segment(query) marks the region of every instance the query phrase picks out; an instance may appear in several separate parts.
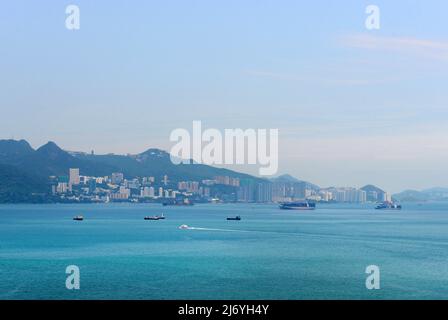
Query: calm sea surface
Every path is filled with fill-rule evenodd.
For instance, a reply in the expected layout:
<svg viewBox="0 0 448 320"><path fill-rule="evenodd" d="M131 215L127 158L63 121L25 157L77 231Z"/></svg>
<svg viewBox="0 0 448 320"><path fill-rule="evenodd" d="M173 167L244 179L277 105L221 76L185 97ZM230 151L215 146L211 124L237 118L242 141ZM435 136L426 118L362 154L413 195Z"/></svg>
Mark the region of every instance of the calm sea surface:
<svg viewBox="0 0 448 320"><path fill-rule="evenodd" d="M271 205L224 204L216 205L197 205L190 207L164 207L154 204L42 205L0 205L0 299L448 299L448 203L405 204L403 211L374 211L371 205L319 205L315 212L282 211ZM365 267L373 264L379 266L381 271L381 290L367 290L365 286ZM81 275L81 290L68 291L65 286L65 268L69 265L78 265ZM143 216L165 213L166 221L144 221ZM227 221L226 216L241 215L242 221ZM86 219L81 222L73 221L72 216L83 214ZM180 224L186 224L197 229L189 230L178 230Z"/></svg>

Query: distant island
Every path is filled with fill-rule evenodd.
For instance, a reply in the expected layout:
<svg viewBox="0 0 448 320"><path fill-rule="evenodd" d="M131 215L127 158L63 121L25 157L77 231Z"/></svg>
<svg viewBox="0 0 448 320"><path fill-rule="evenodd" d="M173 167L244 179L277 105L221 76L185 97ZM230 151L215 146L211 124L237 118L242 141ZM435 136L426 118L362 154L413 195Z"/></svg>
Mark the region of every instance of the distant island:
<svg viewBox="0 0 448 320"><path fill-rule="evenodd" d="M304 200L319 202L337 202L358 203L391 201L392 197L385 191L373 185L367 185L361 188L347 187L333 187L323 188L309 182L300 180L287 174L271 179L264 179L230 170L201 164L172 164L169 153L158 149L150 149L137 155L117 155L113 154L99 155L91 153L65 151L52 141L34 150L26 140L0 140L0 203L53 203L129 202L143 202L182 203L186 201L190 203L211 202L248 202L265 203ZM437 188L420 192L408 191L393 196L394 200L403 201L422 201L438 199L448 199L448 189Z"/></svg>
<svg viewBox="0 0 448 320"><path fill-rule="evenodd" d="M448 201L448 188L437 187L433 188L427 189L421 191L413 190L406 190L398 194L394 194L394 198L398 201L405 202L415 202L438 201Z"/></svg>

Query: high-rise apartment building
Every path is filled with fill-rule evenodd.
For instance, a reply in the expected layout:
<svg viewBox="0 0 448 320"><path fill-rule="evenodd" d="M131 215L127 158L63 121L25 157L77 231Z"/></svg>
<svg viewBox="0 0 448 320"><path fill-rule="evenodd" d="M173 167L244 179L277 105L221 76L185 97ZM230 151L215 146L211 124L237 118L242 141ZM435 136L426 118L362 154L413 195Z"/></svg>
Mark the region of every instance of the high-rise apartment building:
<svg viewBox="0 0 448 320"><path fill-rule="evenodd" d="M80 183L80 177L79 172L80 174L79 168L70 168L69 171L69 184L73 186L74 185L79 185Z"/></svg>

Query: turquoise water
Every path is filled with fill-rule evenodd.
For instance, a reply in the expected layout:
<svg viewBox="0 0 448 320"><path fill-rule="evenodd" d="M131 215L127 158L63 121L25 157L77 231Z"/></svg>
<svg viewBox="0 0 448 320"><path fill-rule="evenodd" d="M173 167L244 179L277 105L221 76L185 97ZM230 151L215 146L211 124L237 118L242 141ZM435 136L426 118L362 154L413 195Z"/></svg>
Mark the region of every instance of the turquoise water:
<svg viewBox="0 0 448 320"><path fill-rule="evenodd" d="M198 205L191 207L164 207L154 204L45 205L0 205L0 299L448 299L448 204L406 205L403 211L376 211L371 209L372 205L322 205L314 212L282 211L271 205L228 204L220 205ZM381 271L381 290L367 290L365 286L365 267L373 264L379 266ZM69 265L78 265L81 271L81 289L70 291L65 288L65 268ZM163 221L144 221L143 216L164 213L168 218ZM242 215L242 221L225 221L226 216ZM87 220L80 222L73 221L72 217L82 213ZM180 224L203 229L178 230Z"/></svg>

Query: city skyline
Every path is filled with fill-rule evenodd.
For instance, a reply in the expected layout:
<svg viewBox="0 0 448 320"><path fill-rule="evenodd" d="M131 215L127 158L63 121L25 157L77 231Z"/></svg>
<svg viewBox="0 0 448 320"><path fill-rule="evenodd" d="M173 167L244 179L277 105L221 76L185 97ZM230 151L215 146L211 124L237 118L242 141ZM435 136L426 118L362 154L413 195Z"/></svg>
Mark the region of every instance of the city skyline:
<svg viewBox="0 0 448 320"><path fill-rule="evenodd" d="M178 204L200 202L278 203L290 203L296 201L308 201L328 203L343 203L392 202L392 196L385 191L371 185L367 185L360 189L352 187L329 187L323 188L304 181L298 180L290 176L286 175L273 179L256 182L252 180L236 178L229 176L216 176L210 179L190 180L184 180L178 177L173 182L166 173L161 177L150 176L142 177L127 177L121 172L113 172L106 176L96 176L82 175L79 168L70 168L67 176L49 176L52 196L57 196L51 201L76 202L103 202L107 203L112 201L127 202L158 202L163 201L164 204ZM224 185L226 190L222 190Z"/></svg>
<svg viewBox="0 0 448 320"><path fill-rule="evenodd" d="M272 176L259 176L257 173L257 165L253 165L251 170L247 170L249 165L238 165L211 165L211 167L228 169L238 173L247 174L251 175L251 176L263 179L270 180L283 176L288 175L302 181L308 181L320 186L322 189L335 188L360 188L367 185L372 185L379 186L386 190L391 194L399 193L405 191L412 190L421 191L436 188L448 188L444 185L429 185L425 188L414 188L406 187L402 189L394 190L388 189L383 183L374 183L371 181L364 181L358 184L350 184L343 181L340 183L331 183L327 185L323 185L311 179L306 179L301 175L297 175L291 172L284 172L280 170L278 173ZM169 154L169 150L165 150L157 148L149 147L146 148L140 152L134 153L115 153L111 152L97 153L94 149L86 151L78 150L69 150L62 147L62 150L71 154L100 155L136 156L150 150L159 150L168 154ZM54 144L59 147L59 145L53 140L48 141L44 144L36 146L31 145L26 139L17 140L12 137L9 139L0 139L0 141L16 141L14 142L24 141L29 144L32 148L36 150L49 144Z"/></svg>
<svg viewBox="0 0 448 320"><path fill-rule="evenodd" d="M393 201L391 194L384 190L367 182L362 188L348 185L319 186L311 182L300 180L287 174L268 179L249 175L239 172L194 162L179 164L173 163L171 155L165 151L157 149L149 149L142 153L133 155L120 155L114 154L98 155L93 152L89 153L64 151L55 142L50 142L35 150L24 140L0 140L0 171L3 202L32 202L36 203L67 202L100 202L121 201L140 202L170 199L174 201L205 202L236 202L279 203L308 200L319 202L343 202L356 203ZM427 198L445 200L448 193L448 189L438 190ZM412 201L423 199L418 195L396 195L400 198Z"/></svg>
<svg viewBox="0 0 448 320"><path fill-rule="evenodd" d="M3 40L0 82L5 94L0 97L1 113L8 115L0 119L0 137L26 139L35 147L54 139L68 150L103 153L139 153L150 147L170 150L169 132L178 128L189 128L193 120L202 120L205 126L212 128L279 128L279 174L287 173L321 185L348 185L361 186L367 182L382 186L393 193L408 189L424 189L436 186L446 187L448 151L443 144L448 138L445 82L448 69L448 41L444 25L448 4L442 0L431 6L413 0L404 4L382 0L374 2L381 10L381 29L372 31L364 27L366 2L346 1L343 6L335 2L325 4L311 3L256 1L216 3L198 2L142 3L137 6L101 1L90 2L82 0L75 3L81 8L81 28L77 32L65 29L65 4L17 2L4 4L0 16L0 36ZM231 166L233 170L256 174L255 167Z"/></svg>

